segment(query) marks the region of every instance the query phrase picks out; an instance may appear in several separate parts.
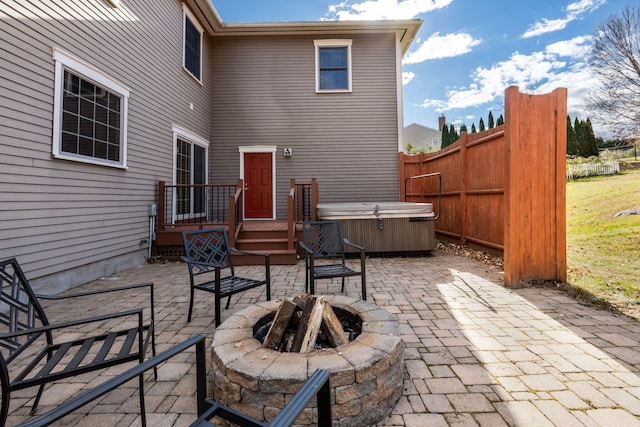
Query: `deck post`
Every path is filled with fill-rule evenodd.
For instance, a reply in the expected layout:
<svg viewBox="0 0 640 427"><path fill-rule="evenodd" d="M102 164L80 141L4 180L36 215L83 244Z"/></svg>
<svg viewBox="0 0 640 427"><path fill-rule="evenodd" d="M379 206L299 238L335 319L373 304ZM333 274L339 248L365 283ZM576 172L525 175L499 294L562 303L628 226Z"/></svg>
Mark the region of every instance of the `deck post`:
<svg viewBox="0 0 640 427"><path fill-rule="evenodd" d="M231 247L235 247L236 227L236 220L235 222L236 214L236 209L235 198L236 200L235 194L229 197L228 208L229 213L228 224L228 234L229 244Z"/></svg>
<svg viewBox="0 0 640 427"><path fill-rule="evenodd" d="M311 216L313 221L317 221L317 206L319 198L318 191L318 185L316 179L317 178L312 178L311 183L312 192L311 209Z"/></svg>
<svg viewBox="0 0 640 427"><path fill-rule="evenodd" d="M157 208L157 226L156 233L160 229L164 229L165 219L165 181L158 181Z"/></svg>
<svg viewBox="0 0 640 427"><path fill-rule="evenodd" d="M295 179L290 179L290 190L287 203L287 248L290 250L294 249L294 240L296 219L295 216L295 192L296 188Z"/></svg>

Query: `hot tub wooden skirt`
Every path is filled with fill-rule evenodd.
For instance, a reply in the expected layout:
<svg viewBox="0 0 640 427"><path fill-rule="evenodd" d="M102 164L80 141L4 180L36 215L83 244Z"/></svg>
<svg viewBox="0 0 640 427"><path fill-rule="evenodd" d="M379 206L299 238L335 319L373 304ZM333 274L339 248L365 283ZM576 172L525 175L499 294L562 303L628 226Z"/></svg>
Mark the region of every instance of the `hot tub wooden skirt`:
<svg viewBox="0 0 640 427"><path fill-rule="evenodd" d="M356 244L363 246L368 253L415 252L430 251L435 249L435 232L434 221L428 217L406 217L402 218L379 218L357 219L340 219L343 237Z"/></svg>

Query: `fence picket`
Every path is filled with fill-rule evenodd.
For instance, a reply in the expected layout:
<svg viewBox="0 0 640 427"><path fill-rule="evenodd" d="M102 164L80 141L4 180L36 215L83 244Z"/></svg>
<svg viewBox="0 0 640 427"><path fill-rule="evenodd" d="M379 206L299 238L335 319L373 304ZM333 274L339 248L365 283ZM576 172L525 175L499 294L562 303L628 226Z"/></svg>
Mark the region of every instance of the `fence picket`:
<svg viewBox="0 0 640 427"><path fill-rule="evenodd" d="M571 180L583 177L601 175L616 174L620 172L619 163L611 160L610 162L594 163L568 164L566 171L566 179Z"/></svg>

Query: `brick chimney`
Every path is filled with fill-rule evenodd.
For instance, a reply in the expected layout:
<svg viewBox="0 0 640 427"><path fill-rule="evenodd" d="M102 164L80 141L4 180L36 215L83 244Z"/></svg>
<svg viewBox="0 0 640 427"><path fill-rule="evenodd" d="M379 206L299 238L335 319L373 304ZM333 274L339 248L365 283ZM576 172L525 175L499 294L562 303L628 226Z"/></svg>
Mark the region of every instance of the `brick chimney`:
<svg viewBox="0 0 640 427"><path fill-rule="evenodd" d="M442 115L438 117L438 122L439 128L437 129L441 131L446 122L446 119L443 113Z"/></svg>

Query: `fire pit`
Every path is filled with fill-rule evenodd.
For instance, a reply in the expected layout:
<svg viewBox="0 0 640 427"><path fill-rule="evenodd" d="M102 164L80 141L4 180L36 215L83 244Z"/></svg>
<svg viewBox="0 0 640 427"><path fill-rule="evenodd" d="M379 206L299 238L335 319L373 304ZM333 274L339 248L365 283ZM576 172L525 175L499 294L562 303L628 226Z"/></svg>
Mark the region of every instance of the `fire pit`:
<svg viewBox="0 0 640 427"><path fill-rule="evenodd" d="M363 321L360 335L352 341L338 347L314 349L306 353L282 352L265 348L254 336L254 327L268 316L273 316L280 306L281 301L264 302L253 305L232 315L217 328L213 340L213 390L215 399L228 406L259 419L269 422L316 369L321 368L331 371L333 421L342 426L358 426L374 424L389 415L402 393L404 368L403 345L396 317L384 309L368 302L337 295L324 298L338 312L344 309ZM307 409L295 422L300 425L312 425L317 421L313 409Z"/></svg>

